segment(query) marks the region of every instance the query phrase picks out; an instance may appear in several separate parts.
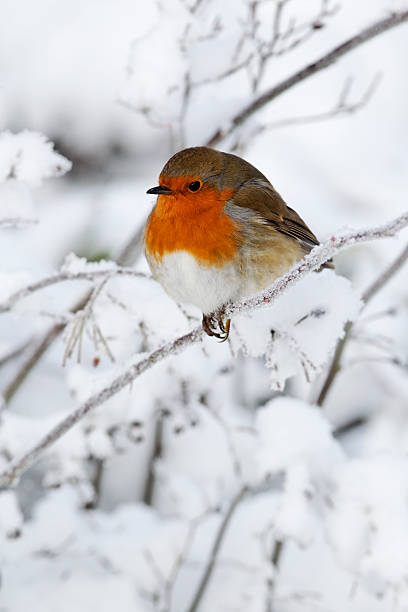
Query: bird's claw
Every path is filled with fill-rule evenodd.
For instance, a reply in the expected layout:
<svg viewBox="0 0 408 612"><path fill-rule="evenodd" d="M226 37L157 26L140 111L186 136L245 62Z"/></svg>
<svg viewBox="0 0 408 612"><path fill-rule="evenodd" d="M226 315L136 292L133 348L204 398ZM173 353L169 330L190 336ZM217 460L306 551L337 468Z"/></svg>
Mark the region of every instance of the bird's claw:
<svg viewBox="0 0 408 612"><path fill-rule="evenodd" d="M208 315L203 315L202 325L204 330L209 336L213 336L217 338L222 342L225 342L228 338L230 330L230 319L227 319L224 325L223 314L222 310L216 313L212 313Z"/></svg>

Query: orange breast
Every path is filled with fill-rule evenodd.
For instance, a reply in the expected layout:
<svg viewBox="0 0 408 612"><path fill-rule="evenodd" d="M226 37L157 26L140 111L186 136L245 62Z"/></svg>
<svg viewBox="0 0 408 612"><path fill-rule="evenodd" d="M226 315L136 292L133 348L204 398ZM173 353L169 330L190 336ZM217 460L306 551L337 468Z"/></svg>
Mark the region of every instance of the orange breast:
<svg viewBox="0 0 408 612"><path fill-rule="evenodd" d="M159 260L166 254L179 250L187 251L203 264L221 267L233 258L238 248L239 234L237 225L222 211L226 202L232 195L232 191L226 190L219 192L212 188L204 186L199 193L177 193L170 195L160 195L146 225L145 240L146 249L149 254Z"/></svg>

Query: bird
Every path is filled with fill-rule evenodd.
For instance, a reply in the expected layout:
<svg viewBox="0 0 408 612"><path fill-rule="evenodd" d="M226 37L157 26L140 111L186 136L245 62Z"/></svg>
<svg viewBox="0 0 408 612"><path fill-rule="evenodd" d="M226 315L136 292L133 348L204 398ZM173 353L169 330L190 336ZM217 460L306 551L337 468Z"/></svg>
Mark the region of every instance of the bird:
<svg viewBox="0 0 408 612"><path fill-rule="evenodd" d="M288 206L270 182L258 169L237 155L202 146L185 148L174 154L164 166L159 176L159 185L146 191L157 196L156 202L146 222L144 234L144 251L152 275L175 302L195 305L203 313L202 326L207 335L226 341L230 331L230 319L224 317L225 308L229 303L262 291L285 273L320 242L295 210ZM326 267L332 267L332 262L327 262Z"/></svg>

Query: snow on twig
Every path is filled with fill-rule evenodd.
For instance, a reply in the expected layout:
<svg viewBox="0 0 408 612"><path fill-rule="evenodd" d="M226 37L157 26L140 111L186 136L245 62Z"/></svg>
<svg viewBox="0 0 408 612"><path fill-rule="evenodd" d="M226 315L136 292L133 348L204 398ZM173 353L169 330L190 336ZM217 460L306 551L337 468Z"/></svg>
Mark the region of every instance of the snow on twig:
<svg viewBox="0 0 408 612"><path fill-rule="evenodd" d="M40 290L55 284L67 281L82 280L92 281L98 278L121 276L132 276L140 278L151 278L142 272L138 272L130 268L110 268L104 270L100 270L76 272L62 272L43 278L20 289L11 295L2 303L0 303L0 313L8 311L19 301Z"/></svg>
<svg viewBox="0 0 408 612"><path fill-rule="evenodd" d="M36 444L20 458L14 461L10 465L0 476L0 488L10 488L15 482L17 478L37 460L39 456L86 415L95 408L105 402L131 383L147 370L170 355L178 354L186 348L202 339L204 333L200 325L188 333L167 344L153 351L146 357L133 364L104 388L90 397L81 405L53 428ZM337 237L333 236L320 245L315 247L306 257L299 262L286 274L277 280L270 288L255 296L234 304L226 308L225 314L229 317L270 304L284 292L307 274L319 268L341 250L359 243L392 236L408 226L408 211L390 222L373 228L346 233Z"/></svg>

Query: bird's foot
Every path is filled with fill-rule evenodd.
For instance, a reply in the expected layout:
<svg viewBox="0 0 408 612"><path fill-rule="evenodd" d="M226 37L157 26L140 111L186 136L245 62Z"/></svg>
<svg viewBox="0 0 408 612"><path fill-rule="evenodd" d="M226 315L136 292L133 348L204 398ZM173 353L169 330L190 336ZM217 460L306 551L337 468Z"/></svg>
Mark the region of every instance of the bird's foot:
<svg viewBox="0 0 408 612"><path fill-rule="evenodd" d="M224 325L224 314L222 309L216 312L206 315L204 313L202 323L203 329L209 336L213 336L217 338L222 342L225 342L228 338L230 330L230 326L231 320L227 319Z"/></svg>

